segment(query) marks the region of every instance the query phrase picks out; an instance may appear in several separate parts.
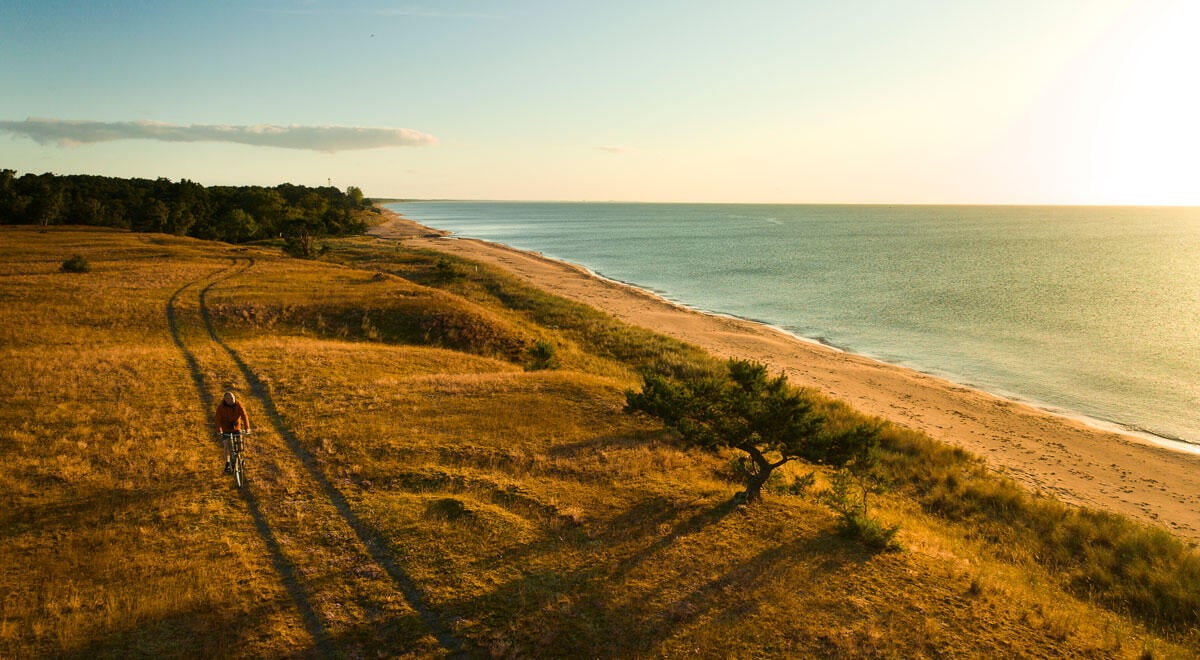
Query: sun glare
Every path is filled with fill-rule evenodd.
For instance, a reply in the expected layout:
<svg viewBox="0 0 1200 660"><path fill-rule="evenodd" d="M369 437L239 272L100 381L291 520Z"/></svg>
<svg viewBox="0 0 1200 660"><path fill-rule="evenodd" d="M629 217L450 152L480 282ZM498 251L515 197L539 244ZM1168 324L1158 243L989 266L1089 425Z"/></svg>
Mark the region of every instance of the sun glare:
<svg viewBox="0 0 1200 660"><path fill-rule="evenodd" d="M991 180L1002 197L1026 198L1032 203L1122 205L1200 205L1200 188L1196 184L1194 162L1200 150L1200 89L1194 83L1194 64L1200 61L1200 42L1192 34L1200 23L1200 3L1183 2L1131 4L1122 16L1081 45L1066 65L1045 79L1041 93L1034 96L984 156L994 162Z"/></svg>
<svg viewBox="0 0 1200 660"><path fill-rule="evenodd" d="M1096 156L1101 159L1096 171L1097 194L1111 197L1113 202L1152 204L1200 204L1200 192L1196 188L1195 159L1200 150L1200 89L1195 84L1194 67L1200 60L1200 40L1195 39L1194 31L1200 24L1200 3L1187 2L1154 12L1133 25L1127 40L1113 45L1121 51L1111 54L1116 64L1097 117Z"/></svg>

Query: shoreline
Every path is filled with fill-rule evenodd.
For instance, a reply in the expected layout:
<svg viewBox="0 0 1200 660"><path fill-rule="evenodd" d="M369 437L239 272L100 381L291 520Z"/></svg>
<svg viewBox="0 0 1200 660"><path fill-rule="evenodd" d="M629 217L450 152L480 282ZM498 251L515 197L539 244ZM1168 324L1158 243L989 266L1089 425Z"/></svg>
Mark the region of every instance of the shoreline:
<svg viewBox="0 0 1200 660"><path fill-rule="evenodd" d="M582 271L593 278L617 285L627 287L685 311L751 323L776 332L793 340L817 346L840 353L850 354L891 366L949 382L954 385L971 389L1017 404L1027 405L1052 415L1080 422L1094 429L1132 437L1161 448L1186 454L1200 455L1200 445L1180 439L1156 434L1150 431L1129 427L1118 422L1090 416L1084 413L1059 408L1050 404L990 390L983 386L954 380L952 375L945 375L911 366L892 362L835 345L818 338L806 337L764 320L695 307L673 300L659 293L622 280L611 278L578 264L530 250L524 250L493 241L455 236L452 231L431 229L430 232L439 232L438 237L459 240L477 241L497 249L511 250ZM408 222L413 222L402 216L397 216Z"/></svg>
<svg viewBox="0 0 1200 660"><path fill-rule="evenodd" d="M933 375L838 349L768 324L684 306L644 289L599 275L581 266L501 244L466 238L447 239L449 232L431 229L384 208L385 222L367 232L382 239L393 239L497 266L527 283L602 310L622 320L702 347L719 357L749 359L765 363L774 371L782 371L794 385L815 388L864 412L924 432L935 439L962 448L985 460L989 466L1034 490L1052 494L1066 502L1120 513L1142 522L1164 528L1187 540L1200 541L1200 448L1175 447L1182 443L1104 427L1104 420L1094 420L1003 397Z"/></svg>

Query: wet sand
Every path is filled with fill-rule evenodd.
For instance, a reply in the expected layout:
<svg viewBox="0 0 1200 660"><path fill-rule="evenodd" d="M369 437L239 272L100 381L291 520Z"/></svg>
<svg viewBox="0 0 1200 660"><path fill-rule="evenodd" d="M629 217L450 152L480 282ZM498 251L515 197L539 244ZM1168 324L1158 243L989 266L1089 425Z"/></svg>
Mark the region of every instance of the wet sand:
<svg viewBox="0 0 1200 660"><path fill-rule="evenodd" d="M639 289L604 279L580 267L500 245L472 239L454 239L385 210L388 220L368 233L498 266L532 285L608 312L624 321L703 347L716 355L760 361L785 374L793 384L818 389L867 413L925 432L935 439L961 447L985 459L989 466L1038 491L1051 494L1067 502L1121 513L1143 522L1159 525L1186 539L1200 542L1200 455L1164 447L1135 436L1099 429L1086 423L903 368L798 339L766 325L687 309Z"/></svg>

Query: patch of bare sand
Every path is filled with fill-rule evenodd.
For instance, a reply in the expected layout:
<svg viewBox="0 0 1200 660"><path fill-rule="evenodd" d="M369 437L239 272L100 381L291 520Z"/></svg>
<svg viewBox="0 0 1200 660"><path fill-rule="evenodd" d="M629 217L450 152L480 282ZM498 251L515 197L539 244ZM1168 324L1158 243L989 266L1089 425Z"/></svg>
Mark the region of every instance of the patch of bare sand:
<svg viewBox="0 0 1200 660"><path fill-rule="evenodd" d="M1186 539L1200 541L1200 455L1179 452L1132 436L1098 429L1082 422L918 372L804 341L762 324L698 312L671 303L644 291L600 278L580 267L492 243L467 239L446 239L443 233L393 214L389 221L372 232L379 237L407 239L408 243L498 266L533 285L605 311L620 319L704 347L718 356L757 360L786 373L792 383L821 390L856 407L860 411L920 430L941 441L961 447L986 459L989 465L1036 490L1050 493L1067 502L1118 512L1147 523L1159 525Z"/></svg>
<svg viewBox="0 0 1200 660"><path fill-rule="evenodd" d="M366 233L380 238L393 239L420 238L432 238L449 236L451 232L429 228L412 221L392 211L380 207L385 220L381 223L368 229Z"/></svg>

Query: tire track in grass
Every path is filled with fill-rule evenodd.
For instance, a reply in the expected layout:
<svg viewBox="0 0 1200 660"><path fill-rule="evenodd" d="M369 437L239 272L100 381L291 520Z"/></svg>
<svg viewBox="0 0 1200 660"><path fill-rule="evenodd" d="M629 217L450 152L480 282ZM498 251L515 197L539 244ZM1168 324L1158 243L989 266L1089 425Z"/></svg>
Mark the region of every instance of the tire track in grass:
<svg viewBox="0 0 1200 660"><path fill-rule="evenodd" d="M209 282L199 293L199 311L209 338L223 350L237 367L253 395L260 403L275 433L283 439L293 458L298 460L308 478L312 480L343 522L354 533L362 547L377 566L383 570L411 608L419 615L425 626L445 652L454 657L467 655L465 642L453 634L443 620L428 604L420 589L389 552L386 538L357 515L346 498L319 468L316 458L301 442L287 424L270 394L266 385L236 350L220 337L215 328L207 303L207 296L214 286L246 272L255 264L252 258L241 268Z"/></svg>
<svg viewBox="0 0 1200 660"><path fill-rule="evenodd" d="M331 639L323 623L310 602L309 597L297 578L295 565L285 554L265 515L255 494L249 488L242 488L241 492L258 534L263 539L274 567L286 591L299 612L305 628L313 639L317 652L323 657L332 657ZM217 277L217 281L232 276L231 272L236 266L236 259L233 264L214 272L203 278L186 284L175 292L167 303L166 314L169 328L174 342L180 350L187 364L203 410L207 412L213 410L215 405L214 397L205 384L204 372L198 360L185 343L178 322L176 308L180 296L188 289L203 281Z"/></svg>

